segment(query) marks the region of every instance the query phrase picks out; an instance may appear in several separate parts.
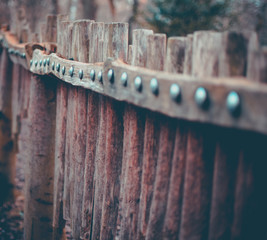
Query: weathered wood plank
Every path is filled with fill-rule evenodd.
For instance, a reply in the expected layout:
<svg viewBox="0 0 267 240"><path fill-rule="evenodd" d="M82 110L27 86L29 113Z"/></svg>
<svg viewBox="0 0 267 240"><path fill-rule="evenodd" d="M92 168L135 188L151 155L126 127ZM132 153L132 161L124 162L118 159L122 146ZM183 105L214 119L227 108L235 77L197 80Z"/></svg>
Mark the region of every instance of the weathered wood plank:
<svg viewBox="0 0 267 240"><path fill-rule="evenodd" d="M31 91L29 111L29 118L31 125L31 144L28 146L29 150L28 164L29 170L27 178L26 176L25 197L25 215L24 219L25 233L25 239L52 239L53 198L54 165L54 145L55 123L56 106L55 101L55 91L56 83L51 81L46 77L41 78L33 75L31 78Z"/></svg>

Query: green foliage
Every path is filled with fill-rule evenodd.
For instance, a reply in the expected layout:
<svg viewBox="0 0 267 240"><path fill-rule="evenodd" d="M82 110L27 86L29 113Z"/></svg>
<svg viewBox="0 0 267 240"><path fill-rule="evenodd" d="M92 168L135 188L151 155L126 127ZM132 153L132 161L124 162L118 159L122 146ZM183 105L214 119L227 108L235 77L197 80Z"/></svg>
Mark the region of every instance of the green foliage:
<svg viewBox="0 0 267 240"><path fill-rule="evenodd" d="M178 36L182 36L193 32L197 30L207 30L212 29L219 30L222 26L221 22L223 17L227 15L229 4L229 0L220 1L208 0L152 0L153 5L148 7L148 12L150 13L146 17L147 22L154 27L155 31L165 33L169 36L175 35Z"/></svg>

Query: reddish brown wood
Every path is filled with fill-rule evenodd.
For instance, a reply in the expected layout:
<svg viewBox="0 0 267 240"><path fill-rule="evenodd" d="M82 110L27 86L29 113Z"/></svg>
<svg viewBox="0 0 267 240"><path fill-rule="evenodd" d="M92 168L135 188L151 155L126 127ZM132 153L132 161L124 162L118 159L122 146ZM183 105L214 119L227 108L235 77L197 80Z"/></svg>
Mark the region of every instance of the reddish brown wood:
<svg viewBox="0 0 267 240"><path fill-rule="evenodd" d="M67 109L67 116L66 135L65 156L64 178L64 184L63 205L63 216L65 220L70 220L70 197L71 181L72 177L71 172L71 161L73 154L73 144L74 138L73 133L73 129L75 125L74 120L74 103L77 89L72 87L69 87L68 92L68 101L67 99L68 104Z"/></svg>
<svg viewBox="0 0 267 240"><path fill-rule="evenodd" d="M65 155L66 131L67 108L68 92L68 88L65 83L59 82L57 88L56 118L55 142L55 167L54 188L53 211L53 217L54 239L58 239L61 236L65 223L63 219L63 201L64 179Z"/></svg>
<svg viewBox="0 0 267 240"><path fill-rule="evenodd" d="M185 171L186 158L187 138L188 127L184 122L180 121L181 122L176 123L176 128L174 148L173 156L171 165L171 169L169 187L168 196L168 200L166 204L166 212L165 217L162 234L163 239L177 239L179 235L180 226L182 217L181 218L181 213L183 202L184 179Z"/></svg>
<svg viewBox="0 0 267 240"><path fill-rule="evenodd" d="M101 230L100 239L115 239L116 235L116 227L118 212L119 203L120 187L120 183L121 167L123 148L123 105L110 99L107 99L106 106L106 119L107 123L106 130L107 128L106 137L106 146L105 153L106 151L105 159L106 157L104 170L105 172L105 183L103 200L102 211L101 226Z"/></svg>
<svg viewBox="0 0 267 240"><path fill-rule="evenodd" d="M150 210L149 220L146 239L162 238L162 233L165 215L166 213L166 203L168 198L169 184L169 178L171 171L171 162L173 155L173 151L175 135L175 122L171 119L162 117L160 124L160 132L159 149L156 172L153 197Z"/></svg>
<svg viewBox="0 0 267 240"><path fill-rule="evenodd" d="M103 188L105 185L105 170L104 172L106 161L106 132L108 131L107 127L106 116L106 103L107 99L103 96L100 96L99 109L99 131L97 140L96 144L95 167L94 182L95 188L93 216L92 231L91 239L100 239L101 224L102 210L103 199L104 193Z"/></svg>
<svg viewBox="0 0 267 240"><path fill-rule="evenodd" d="M86 149L86 143L87 121L87 94L86 89L78 88L77 97L75 100L74 123L74 131L73 158L70 160L73 161L74 172L73 183L73 192L71 193L73 196L72 209L72 214L71 218L72 222L72 234L75 239L77 239L80 237L82 220L81 216L82 208L83 194L84 186L83 188L84 178L84 168L85 168L84 164Z"/></svg>
<svg viewBox="0 0 267 240"><path fill-rule="evenodd" d="M214 140L212 140L212 134L213 129L209 126L194 124L196 125L190 124L189 126L186 159L184 191L182 210L182 218L180 228L179 239L188 239L192 238L197 239L208 239L209 220L209 216L211 200L212 181L214 150Z"/></svg>
<svg viewBox="0 0 267 240"><path fill-rule="evenodd" d="M154 114L148 111L146 114L145 128L144 139L144 144L142 170L142 178L140 198L140 204L138 218L138 228L137 230L138 238L144 238L146 235L147 228L149 220L149 214L152 201L154 181L155 180L157 160L158 154L159 143L160 127L160 120L159 122L160 115ZM166 34L154 34L148 36L147 39L148 43L147 48L147 60L146 64L147 68L157 70L163 70L166 52Z"/></svg>
<svg viewBox="0 0 267 240"><path fill-rule="evenodd" d="M91 229L93 217L94 191L94 180L96 151L97 133L98 135L99 113L98 107L99 102L99 98L98 94L94 93L95 92L88 91L87 115L87 129L86 152L85 160L84 179L83 203L82 210L82 235L85 239L89 239L91 234Z"/></svg>
<svg viewBox="0 0 267 240"><path fill-rule="evenodd" d="M124 181L122 195L123 193L122 206L122 217L120 231L120 239L137 239L137 227L139 204L140 200L141 182L142 166L143 150L144 128L144 117L141 115L145 114L132 105L125 105L125 111L123 120L124 124L123 149L123 161L125 161L125 170L123 165L122 169L126 171L121 175L125 177L125 179L120 181Z"/></svg>
<svg viewBox="0 0 267 240"><path fill-rule="evenodd" d="M26 178L25 197L25 215L24 219L25 233L25 239L52 239L53 198L54 165L54 151L55 117L56 110L55 97L55 82L51 82L48 78L44 77L42 79L36 76L31 76L31 91L29 111L29 119L31 124L30 145L28 146L29 150L28 162L29 174Z"/></svg>

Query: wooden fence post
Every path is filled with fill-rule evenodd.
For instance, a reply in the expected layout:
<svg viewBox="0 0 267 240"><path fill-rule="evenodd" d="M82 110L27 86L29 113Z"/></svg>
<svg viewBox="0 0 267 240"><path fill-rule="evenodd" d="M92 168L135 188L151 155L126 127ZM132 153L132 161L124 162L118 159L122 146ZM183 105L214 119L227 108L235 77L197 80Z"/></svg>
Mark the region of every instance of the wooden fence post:
<svg viewBox="0 0 267 240"><path fill-rule="evenodd" d="M29 113L29 120L31 124L30 145L28 148L29 159L27 159L27 167L28 169L25 181L25 215L24 219L25 233L25 239L52 239L53 197L54 165L54 148L55 126L56 107L55 100L56 100L55 91L56 83L45 77L42 78L32 75L31 80L31 87Z"/></svg>

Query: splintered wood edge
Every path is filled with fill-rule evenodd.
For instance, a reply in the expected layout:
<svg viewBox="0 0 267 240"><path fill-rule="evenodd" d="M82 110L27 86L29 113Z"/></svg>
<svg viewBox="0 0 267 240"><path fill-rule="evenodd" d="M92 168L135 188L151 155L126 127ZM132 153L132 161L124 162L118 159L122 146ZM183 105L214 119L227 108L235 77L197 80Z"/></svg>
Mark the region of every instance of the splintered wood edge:
<svg viewBox="0 0 267 240"><path fill-rule="evenodd" d="M205 79L184 75L167 73L167 72L149 70L145 68L131 66L118 61L113 61L110 59L103 63L83 63L62 58L53 53L49 55L40 50L41 47L26 55L26 59L20 57L14 54L10 54L10 57L13 62L21 65L33 73L41 75L52 75L72 85L85 88L113 98L120 101L125 101L141 107L162 113L168 116L186 120L213 124L216 125L260 132L267 135L267 110L266 106L267 98L267 85L246 80L245 78L209 78ZM239 94L241 101L241 114L237 117L232 116L229 112L226 106L226 100L228 95L232 90ZM208 91L210 100L210 105L208 109L202 109L196 103L194 98L195 92L198 87L203 87ZM173 101L170 97L170 86L173 84L178 84L181 90L181 101ZM2 46L24 52L27 45L18 45L7 42L6 34L2 38ZM159 93L156 95L151 92L150 85L151 78L157 78L159 85ZM142 80L142 91L140 92L135 89L134 80L136 76L140 76ZM120 79L123 72L127 72L128 77L127 87L123 85ZM109 69L114 69L114 84L108 80L107 73ZM95 80L90 80L90 71L95 69ZM99 72L102 72L103 78L101 83L97 78ZM69 74L70 67L74 67L74 72L72 78ZM44 59L49 60L51 64L44 66L43 64ZM79 71L83 70L83 76L81 80L79 77ZM60 70L56 71L56 65L60 63ZM62 74L62 67L65 66L65 75ZM52 70L52 65L53 61L55 65L54 70ZM33 63L30 67L30 59ZM40 67L40 60L42 60L42 64ZM35 61L37 61L37 65L35 68Z"/></svg>

